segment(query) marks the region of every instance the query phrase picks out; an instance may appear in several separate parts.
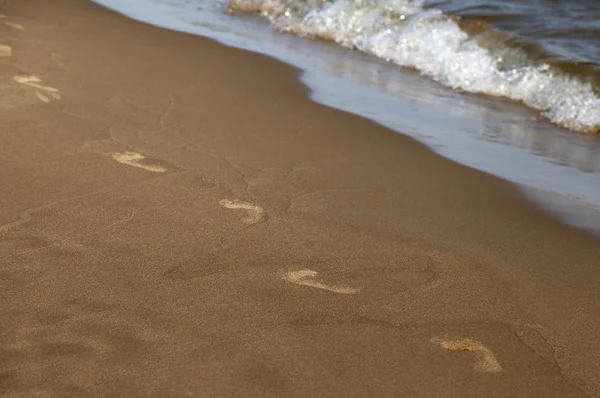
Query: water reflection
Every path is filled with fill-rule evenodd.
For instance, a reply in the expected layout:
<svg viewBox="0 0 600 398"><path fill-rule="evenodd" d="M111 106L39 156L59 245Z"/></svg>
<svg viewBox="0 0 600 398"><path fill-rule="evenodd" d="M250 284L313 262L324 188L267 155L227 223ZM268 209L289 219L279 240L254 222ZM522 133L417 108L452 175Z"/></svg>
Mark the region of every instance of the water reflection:
<svg viewBox="0 0 600 398"><path fill-rule="evenodd" d="M600 173L600 138L592 136L586 136L562 130L542 120L532 111L521 105L498 98L487 98L475 95L458 95L452 90L423 82L417 72L402 71L393 65L370 59L359 54L346 53L332 57L325 57L318 66L330 72L332 76L375 88L380 92L399 99L408 99L437 108L442 108L445 113L451 113L456 116L469 119L471 125L465 130L472 138L530 151L532 154L546 158L554 164L575 168L586 173ZM411 81L401 78L408 75Z"/></svg>

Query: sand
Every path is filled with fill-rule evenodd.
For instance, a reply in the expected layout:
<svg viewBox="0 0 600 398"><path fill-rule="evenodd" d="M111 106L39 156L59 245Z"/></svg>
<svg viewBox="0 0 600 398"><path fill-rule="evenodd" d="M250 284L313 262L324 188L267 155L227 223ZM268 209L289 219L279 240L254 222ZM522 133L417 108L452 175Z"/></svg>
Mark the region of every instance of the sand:
<svg viewBox="0 0 600 398"><path fill-rule="evenodd" d="M0 182L0 393L5 396L390 396L423 397L508 396L549 397L600 396L600 247L597 237L564 225L529 202L511 184L439 157L418 143L358 117L311 103L295 69L264 57L223 47L206 39L163 30L131 21L86 1L6 0L0 3L0 43L6 56L0 57Z"/></svg>

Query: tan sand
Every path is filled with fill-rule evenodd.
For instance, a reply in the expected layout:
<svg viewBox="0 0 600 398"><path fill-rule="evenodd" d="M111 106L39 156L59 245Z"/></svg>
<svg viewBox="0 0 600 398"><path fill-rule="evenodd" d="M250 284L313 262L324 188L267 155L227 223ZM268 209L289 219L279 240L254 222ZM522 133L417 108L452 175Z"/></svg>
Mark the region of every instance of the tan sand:
<svg viewBox="0 0 600 398"><path fill-rule="evenodd" d="M130 21L84 0L4 0L0 8L3 20L24 29L0 23L0 44L12 48L12 56L0 59L0 183L0 392L6 396L268 396L543 397L600 396L600 245L596 237L563 225L522 198L513 185L441 158L419 144L365 120L309 102L295 70L270 59L223 47L204 39L166 31Z"/></svg>

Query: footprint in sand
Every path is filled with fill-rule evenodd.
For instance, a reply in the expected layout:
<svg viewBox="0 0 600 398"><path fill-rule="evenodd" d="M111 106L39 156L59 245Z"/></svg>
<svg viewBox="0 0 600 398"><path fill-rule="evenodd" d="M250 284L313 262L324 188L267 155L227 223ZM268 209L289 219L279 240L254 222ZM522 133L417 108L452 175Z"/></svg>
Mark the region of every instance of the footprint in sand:
<svg viewBox="0 0 600 398"><path fill-rule="evenodd" d="M1 22L5 25L21 31L23 31L25 30L23 26L20 24L8 21L3 21ZM3 14L0 14L0 19L7 19L7 16Z"/></svg>
<svg viewBox="0 0 600 398"><path fill-rule="evenodd" d="M222 199L219 203L222 207L229 209L238 209L247 210L247 215L241 220L245 223L249 224L253 224L257 223L262 220L264 213L263 208L257 205L250 203L242 201L237 200L231 201L226 199Z"/></svg>
<svg viewBox="0 0 600 398"><path fill-rule="evenodd" d="M0 57L11 57L12 55L12 49L10 46L6 45L0 44Z"/></svg>
<svg viewBox="0 0 600 398"><path fill-rule="evenodd" d="M17 23L4 21L3 23L8 26L14 28L18 30L23 31L25 30L23 26L22 25Z"/></svg>
<svg viewBox="0 0 600 398"><path fill-rule="evenodd" d="M289 282L300 285L312 287L329 291L334 293L345 294L351 294L359 292L359 289L349 287L341 286L330 285L323 283L315 281L314 279L318 273L314 271L306 269L305 270L291 271L288 272L281 278Z"/></svg>
<svg viewBox="0 0 600 398"><path fill-rule="evenodd" d="M146 157L138 153L134 152L124 152L122 153L116 153L112 154L112 158L118 162L127 165L135 167L141 168L150 172L163 173L167 171L167 169L161 166L156 165L152 165L141 163L142 160L146 159Z"/></svg>
<svg viewBox="0 0 600 398"><path fill-rule="evenodd" d="M480 342L468 339L447 341L441 339L433 338L431 341L445 349L451 351L468 351L477 353L478 357L477 361L474 366L474 369L480 372L489 373L498 373L503 371L503 369L494 355L492 351Z"/></svg>
<svg viewBox="0 0 600 398"><path fill-rule="evenodd" d="M46 86L39 84L42 80L36 76L30 76L14 76L14 80L18 83L34 89L37 97L42 101L47 103L51 101L60 99L59 90L50 86Z"/></svg>

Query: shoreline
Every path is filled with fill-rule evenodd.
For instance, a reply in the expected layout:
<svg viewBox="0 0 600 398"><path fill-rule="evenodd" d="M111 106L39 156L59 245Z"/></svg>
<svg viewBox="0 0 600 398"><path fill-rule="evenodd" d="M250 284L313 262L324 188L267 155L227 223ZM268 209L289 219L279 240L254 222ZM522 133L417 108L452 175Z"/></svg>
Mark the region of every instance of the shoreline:
<svg viewBox="0 0 600 398"><path fill-rule="evenodd" d="M219 7L200 10L184 5L162 8L159 3L147 3L143 0L133 0L125 5L107 0L95 0L107 7L141 22L168 29L210 38L228 46L265 55L302 70L300 80L310 89L310 98L323 105L361 116L423 143L435 152L469 167L500 177L519 186L524 185L526 196L554 214L569 225L586 229L598 235L600 222L600 195L592 188L600 184L600 172L597 153L600 148L600 140L593 137L564 131L534 117L532 111L521 104L461 94L419 74L404 70L361 53L351 52L342 47L272 31L267 24L255 17L221 15ZM551 195L538 195L549 190Z"/></svg>
<svg viewBox="0 0 600 398"><path fill-rule="evenodd" d="M11 394L40 391L56 393L215 394L277 395L282 394L403 394L426 396L452 391L451 395L524 394L531 396L564 396L599 395L597 358L600 354L598 283L600 279L598 240L588 233L565 226L529 202L510 183L439 157L421 144L364 119L310 102L296 70L266 57L224 47L206 39L168 31L128 20L94 4L68 1L52 6L33 0L23 4L3 2L0 12L22 23L24 31L9 31L2 37L12 48L12 57L1 64L1 84L7 93L4 147L6 192L2 197L1 227L4 283L3 348L7 357L2 389ZM494 378L473 367L473 357L455 353L438 339L479 341L503 368ZM39 77L36 86L16 82L15 75Z"/></svg>

